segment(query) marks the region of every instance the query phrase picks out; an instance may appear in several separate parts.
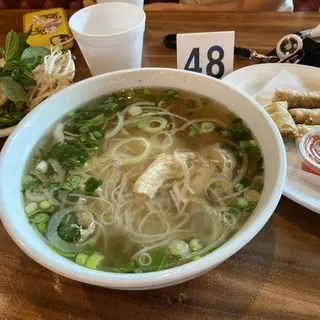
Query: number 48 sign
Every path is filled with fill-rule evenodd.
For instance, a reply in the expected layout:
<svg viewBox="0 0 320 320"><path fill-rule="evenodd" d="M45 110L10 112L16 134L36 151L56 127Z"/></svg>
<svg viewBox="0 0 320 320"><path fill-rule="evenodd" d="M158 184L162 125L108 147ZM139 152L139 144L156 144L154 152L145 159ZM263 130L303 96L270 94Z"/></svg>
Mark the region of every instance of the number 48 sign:
<svg viewBox="0 0 320 320"><path fill-rule="evenodd" d="M177 34L177 63L178 69L182 69L206 74L219 79L233 71L234 49L234 32L214 32L210 33L204 33L182 34Z"/></svg>

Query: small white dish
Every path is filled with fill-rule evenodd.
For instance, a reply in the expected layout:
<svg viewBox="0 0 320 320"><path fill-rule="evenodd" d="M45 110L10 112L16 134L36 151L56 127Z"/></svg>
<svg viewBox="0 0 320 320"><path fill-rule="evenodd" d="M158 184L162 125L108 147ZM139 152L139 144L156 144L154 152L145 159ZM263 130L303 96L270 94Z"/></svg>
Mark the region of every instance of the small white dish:
<svg viewBox="0 0 320 320"><path fill-rule="evenodd" d="M320 91L320 69L303 65L289 64L260 64L240 69L226 76L223 81L241 90L249 96L253 97L272 79L281 71L285 69L293 75L301 79L304 86L311 91ZM320 213L320 191L319 186L306 181L300 178L295 169L300 163L299 155L294 144L287 144L287 161L288 168L293 168L288 170L283 194L287 197L301 205L315 212ZM287 89L287 82L282 85Z"/></svg>
<svg viewBox="0 0 320 320"><path fill-rule="evenodd" d="M61 275L82 282L112 288L132 290L152 289L174 285L194 278L206 272L220 264L247 244L263 227L274 211L281 196L286 174L286 163L284 146L280 135L276 126L264 110L252 99L225 83L207 76L181 70L158 68L145 68L120 71L106 74L84 80L64 89L43 102L23 119L9 138L3 148L0 157L0 214L3 225L17 245L30 257L45 267ZM21 196L21 179L25 172L25 168L31 152L35 146L54 124L68 112L110 92L135 87L164 87L193 91L213 99L227 106L246 122L260 144L264 159L265 173L264 186L259 203L256 209L241 229L236 232L229 240L212 252L202 258L171 269L154 272L138 274L120 274L88 269L62 257L51 250L36 234L32 229L25 215L23 200Z"/></svg>

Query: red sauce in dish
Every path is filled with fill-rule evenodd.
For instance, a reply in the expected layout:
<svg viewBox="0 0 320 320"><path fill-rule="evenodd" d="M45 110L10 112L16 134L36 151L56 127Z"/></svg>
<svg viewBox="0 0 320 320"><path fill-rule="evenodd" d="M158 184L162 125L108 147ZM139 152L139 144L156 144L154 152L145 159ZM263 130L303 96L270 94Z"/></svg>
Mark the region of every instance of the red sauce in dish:
<svg viewBox="0 0 320 320"><path fill-rule="evenodd" d="M310 136L305 142L304 146L306 154L307 157L311 160L315 162L320 165L320 137L319 133L314 135ZM317 170L317 168L308 166L305 162L302 162L302 170L318 175L320 175L320 170Z"/></svg>

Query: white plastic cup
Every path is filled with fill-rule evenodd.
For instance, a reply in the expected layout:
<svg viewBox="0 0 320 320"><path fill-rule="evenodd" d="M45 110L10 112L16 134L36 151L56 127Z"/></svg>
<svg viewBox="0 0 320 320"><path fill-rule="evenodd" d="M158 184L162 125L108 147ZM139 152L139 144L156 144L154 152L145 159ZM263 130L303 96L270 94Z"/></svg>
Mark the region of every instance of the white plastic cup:
<svg viewBox="0 0 320 320"><path fill-rule="evenodd" d="M98 4L112 2L123 2L132 4L137 6L141 8L143 8L144 4L144 0L97 0L97 2Z"/></svg>
<svg viewBox="0 0 320 320"><path fill-rule="evenodd" d="M69 19L69 25L74 36L78 44L92 75L96 75L113 71L141 67L143 43L146 16L143 10L137 6L132 4L117 2L111 2L90 6L78 11Z"/></svg>

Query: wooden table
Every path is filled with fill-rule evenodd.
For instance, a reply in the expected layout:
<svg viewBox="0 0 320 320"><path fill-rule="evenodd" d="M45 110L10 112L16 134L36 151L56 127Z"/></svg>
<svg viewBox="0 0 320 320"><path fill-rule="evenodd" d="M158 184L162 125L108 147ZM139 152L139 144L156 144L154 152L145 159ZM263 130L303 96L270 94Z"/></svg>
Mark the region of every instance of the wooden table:
<svg viewBox="0 0 320 320"><path fill-rule="evenodd" d="M320 319L320 216L283 197L272 218L255 238L250 243L220 266L204 275L186 283L169 288L143 292L125 292L110 290L79 283L62 277L45 269L26 256L13 242L0 223L0 319L46 319L50 320L71 319L188 319L196 320L209 319L281 319L285 320ZM313 27L319 23L320 13L290 13L229 14L221 13L164 13L148 13L144 51L143 66L176 67L175 53L163 47L161 38L168 33L231 30L236 30L236 45L251 48L265 53L272 49L279 38L285 34ZM5 34L12 28L21 32L23 11L0 11L0 44L4 42ZM90 76L79 50L75 48L74 53L77 58L77 81ZM249 65L248 61L236 59L235 68Z"/></svg>

